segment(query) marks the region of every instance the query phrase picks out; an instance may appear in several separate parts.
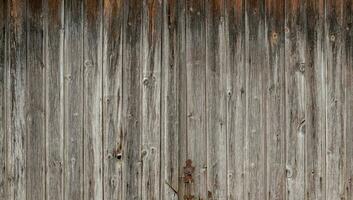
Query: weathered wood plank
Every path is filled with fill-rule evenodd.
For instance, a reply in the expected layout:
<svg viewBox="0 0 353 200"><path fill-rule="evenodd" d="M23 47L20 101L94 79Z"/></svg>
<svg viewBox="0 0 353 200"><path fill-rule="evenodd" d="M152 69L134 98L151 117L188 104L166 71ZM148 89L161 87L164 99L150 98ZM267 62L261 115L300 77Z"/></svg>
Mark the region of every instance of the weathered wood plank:
<svg viewBox="0 0 353 200"><path fill-rule="evenodd" d="M325 172L325 148L326 144L325 140L326 124L326 108L325 87L326 71L325 54L324 33L324 0L308 0L306 3L306 37L306 44L305 63L300 66L304 72L305 82L305 121L302 122L302 128L305 128L305 199L326 199L325 192Z"/></svg>
<svg viewBox="0 0 353 200"><path fill-rule="evenodd" d="M183 161L186 160L186 153L182 147L185 136L185 126L181 127L181 121L185 121L186 117L181 120L181 110L179 106L185 105L186 99L180 100L182 98L181 78L183 78L180 74L185 66L185 61L183 51L183 47L185 47L185 23L185 19L184 12L185 6L183 1L164 0L163 5L162 58L161 85L162 89L161 98L161 131L162 138L161 145L162 149L161 166L161 195L160 199L169 199L174 200L178 199L178 195L183 193L179 184L182 173L179 169L183 164ZM183 158L179 161L179 155Z"/></svg>
<svg viewBox="0 0 353 200"><path fill-rule="evenodd" d="M185 186L187 191L184 195L190 198L190 195L197 199L207 199L207 158L206 154L207 150L206 117L205 105L206 93L205 83L206 79L206 68L205 64L206 59L205 46L206 41L205 30L205 0L191 0L186 2L187 3L186 8L186 52L187 86L187 150L187 158L191 160L195 170L192 175L193 181Z"/></svg>
<svg viewBox="0 0 353 200"><path fill-rule="evenodd" d="M84 5L83 18L84 22L83 26L83 60L84 58L83 76L84 86L83 97L84 123L83 121L84 132L83 151L84 157L83 161L84 177L83 183L84 199L103 199L103 157L102 114L102 43L102 22L103 0L99 1L95 0L85 0Z"/></svg>
<svg viewBox="0 0 353 200"><path fill-rule="evenodd" d="M235 200L245 199L244 190L244 158L245 156L244 145L246 110L246 93L245 58L245 1L241 0L226 0L225 13L226 26L225 29L226 40L227 80L227 120L226 124L227 130L227 152L228 186L228 199Z"/></svg>
<svg viewBox="0 0 353 200"><path fill-rule="evenodd" d="M140 0L124 0L124 21L127 25L124 37L124 43L123 47L124 51L123 56L123 116L124 122L123 127L123 136L124 140L123 147L123 180L122 199L142 199L141 189L142 157L146 155L147 152L143 153L141 151L141 103L141 80L140 76L142 72L143 68L141 57L142 38L142 34L141 30L142 26L142 16L143 2Z"/></svg>
<svg viewBox="0 0 353 200"><path fill-rule="evenodd" d="M266 49L265 42L267 38L267 33L265 29L265 6L264 1L255 0L251 0L246 2L246 6L245 33L247 38L245 43L246 63L246 86L247 90L246 97L246 109L247 114L246 118L245 157L245 185L246 199L250 200L255 199L260 199L266 197L266 152L266 103L266 98L263 97L266 92L266 70Z"/></svg>
<svg viewBox="0 0 353 200"><path fill-rule="evenodd" d="M280 200L285 199L285 182L285 170L286 166L285 151L285 129L285 77L285 34L284 30L285 14L285 1L281 0L266 0L266 15L265 19L267 24L267 38L266 43L268 58L265 77L265 83L266 113L266 135L267 173L267 192L266 190L267 195L266 199L272 200Z"/></svg>
<svg viewBox="0 0 353 200"><path fill-rule="evenodd" d="M104 163L104 198L122 200L122 187L123 183L122 176L123 137L122 99L123 75L123 37L125 25L123 23L123 14L124 2L121 0L104 0L103 31L103 103L103 137L104 149L103 153Z"/></svg>
<svg viewBox="0 0 353 200"><path fill-rule="evenodd" d="M46 175L46 199L60 200L64 200L63 193L63 176L64 160L63 156L64 148L64 132L63 128L64 122L64 104L63 100L64 96L63 91L64 93L64 65L63 61L64 55L64 8L64 4L62 0L51 0L47 2L45 33L46 43L46 98L46 165L47 172Z"/></svg>
<svg viewBox="0 0 353 200"><path fill-rule="evenodd" d="M142 68L139 82L143 84L141 88L142 95L141 102L141 127L142 139L141 143L142 163L142 199L160 199L160 165L161 161L160 156L161 152L160 148L161 142L161 112L160 108L161 98L161 60L162 30L162 1L148 0L143 0L142 25L142 38L141 59Z"/></svg>
<svg viewBox="0 0 353 200"><path fill-rule="evenodd" d="M44 11L44 6L41 0L32 0L27 2L27 52L27 56L26 91L26 97L25 101L26 107L26 139L27 137L26 148L26 199L31 200L31 199L36 200L45 199L45 156L46 152L45 145L45 116L46 112L45 105L45 71L46 65L45 60L44 33L43 19ZM35 180L35 182L30 182L27 180Z"/></svg>
<svg viewBox="0 0 353 200"><path fill-rule="evenodd" d="M326 59L325 61L327 66L326 87L326 137L326 189L326 199L343 199L345 194L345 186L344 175L345 159L344 125L343 110L344 103L343 72L343 64L345 45L344 37L345 33L343 25L343 12L344 0L327 0L325 7L326 20L325 23L325 39Z"/></svg>
<svg viewBox="0 0 353 200"><path fill-rule="evenodd" d="M5 67L7 63L7 42L6 38L7 24L7 0L2 0L0 3L0 199L5 199L6 192L5 183L7 183L5 173L6 165L6 119L5 115L6 111L6 72Z"/></svg>
<svg viewBox="0 0 353 200"><path fill-rule="evenodd" d="M26 150L26 114L25 110L26 94L26 75L27 71L26 64L26 12L26 4L18 0L11 0L9 3L9 10L8 15L9 19L8 36L9 43L8 64L6 72L6 80L7 84L6 93L6 102L7 106L6 113L6 150L7 157L6 164L6 190L7 195L5 195L7 199L21 200L26 198L26 164L25 160Z"/></svg>
<svg viewBox="0 0 353 200"><path fill-rule="evenodd" d="M206 91L206 121L207 143L207 181L208 199L223 199L227 198L227 126L227 114L226 110L227 102L226 62L225 23L224 19L225 3L223 0L214 0L212 1L206 1L205 9L206 11L206 85L205 83Z"/></svg>
<svg viewBox="0 0 353 200"><path fill-rule="evenodd" d="M84 177L83 170L84 170L83 161L83 142L84 138L83 117L84 113L83 104L84 87L83 46L83 1L79 0L74 0L65 2L65 40L64 47L65 51L64 56L64 96L65 112L64 129L65 133L64 138L64 199L73 199L78 200L83 199L84 191L83 181Z"/></svg>
<svg viewBox="0 0 353 200"><path fill-rule="evenodd" d="M304 78L306 45L306 26L304 1L290 0L286 0L285 15L285 66L285 101L286 109L285 113L286 141L286 199L291 200L299 200L304 199L305 191L305 130L305 82Z"/></svg>
<svg viewBox="0 0 353 200"><path fill-rule="evenodd" d="M346 162L345 171L345 200L353 199L353 147L352 149L353 143L353 83L353 23L353 0L346 0L344 3L344 18L343 29L345 29L345 37L344 41L346 45L345 48L344 66L343 64L344 71L343 73L345 82L344 86L345 90L344 95L345 93L345 106L343 110L344 114L345 134L345 164Z"/></svg>

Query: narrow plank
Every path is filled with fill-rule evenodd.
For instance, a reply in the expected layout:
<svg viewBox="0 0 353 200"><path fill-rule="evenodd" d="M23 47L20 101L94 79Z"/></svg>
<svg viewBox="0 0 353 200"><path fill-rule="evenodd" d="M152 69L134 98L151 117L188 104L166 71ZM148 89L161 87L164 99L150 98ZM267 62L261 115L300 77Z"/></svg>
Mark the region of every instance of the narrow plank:
<svg viewBox="0 0 353 200"><path fill-rule="evenodd" d="M72 1L65 2L65 37L64 50L64 103L65 107L64 124L64 173L64 199L73 199L78 200L83 199L84 190L83 181L84 174L83 173L84 168L83 163L83 146L84 134L83 119L84 111L83 107L84 83L83 72L84 74L83 59L83 1L79 0L74 0Z"/></svg>
<svg viewBox="0 0 353 200"><path fill-rule="evenodd" d="M44 6L41 0L32 0L27 2L27 52L26 95L26 136L27 140L26 145L26 176L27 180L26 189L26 199L31 200L31 199L36 200L45 199L45 157L46 153L45 144L45 111L45 71L46 65L45 60L44 33L43 19L44 11ZM28 180L35 180L35 184L32 182L28 182Z"/></svg>
<svg viewBox="0 0 353 200"><path fill-rule="evenodd" d="M345 134L345 157L346 161L345 174L345 200L353 199L353 147L352 149L353 141L353 80L353 44L353 15L350 13L353 13L353 0L346 0L344 3L344 16L345 22L343 23L345 31L345 38L344 42L346 43L345 49L344 72L343 72L345 83L344 87L345 89L344 95L345 93L345 106L343 111L345 115L344 114Z"/></svg>
<svg viewBox="0 0 353 200"><path fill-rule="evenodd" d="M11 0L9 3L8 17L9 22L8 37L9 42L8 65L6 72L7 91L6 98L7 109L6 110L6 133L12 133L6 135L6 147L7 151L6 170L6 194L6 198L11 199L18 200L26 198L26 164L25 160L26 150L26 114L25 110L26 88L26 75L27 71L26 64L26 15L26 4L18 0Z"/></svg>
<svg viewBox="0 0 353 200"><path fill-rule="evenodd" d="M325 167L326 163L325 150L326 142L325 138L326 126L326 111L325 84L326 75L325 50L326 48L324 42L325 33L324 26L324 0L308 0L306 3L306 18L307 20L306 25L307 29L306 40L306 45L305 62L301 67L304 72L305 82L305 121L302 122L302 126L305 130L305 197L307 199L326 199L325 193L330 192L331 191L325 191Z"/></svg>
<svg viewBox="0 0 353 200"><path fill-rule="evenodd" d="M104 149L103 153L104 177L104 199L113 199L122 200L122 163L123 143L122 110L123 58L123 36L124 32L123 13L124 2L122 0L118 1L114 0L104 0L103 31L103 143Z"/></svg>
<svg viewBox="0 0 353 200"><path fill-rule="evenodd" d="M281 0L266 0L266 10L267 36L268 63L267 74L265 75L266 85L266 100L267 104L266 123L267 133L266 137L267 153L267 192L266 190L267 195L266 199L285 199L285 190L286 163L285 138L286 134L285 117L285 48L285 34L284 30L285 16L285 1Z"/></svg>
<svg viewBox="0 0 353 200"><path fill-rule="evenodd" d="M181 121L180 119L181 115L179 99L181 98L181 90L184 90L179 86L182 84L180 81L182 69L181 68L185 66L182 50L185 41L183 37L185 26L181 23L185 22L182 7L183 1L163 0L163 6L162 55L161 88L162 86L161 99L161 133L162 137L161 144L162 149L161 164L161 195L160 199L169 199L174 200L178 199L178 192L181 193L179 186L179 178L182 172L180 174L178 168L183 165L183 160L179 161L179 155L180 153L184 155L184 161L186 155L182 148L178 148L183 144L181 140L181 131L184 127L180 127Z"/></svg>
<svg viewBox="0 0 353 200"><path fill-rule="evenodd" d="M192 195L197 199L207 199L207 155L206 157L207 148L206 117L205 105L206 95L205 80L206 82L206 60L205 45L206 41L205 30L205 0L191 0L187 1L186 10L186 50L187 88L187 158L191 160L195 169L192 175L193 181L187 185L185 196L191 198Z"/></svg>
<svg viewBox="0 0 353 200"><path fill-rule="evenodd" d="M345 152L343 114L344 99L343 76L343 59L345 47L343 21L343 12L344 0L327 0L325 7L326 20L325 23L325 41L327 73L326 80L326 142L326 190L327 192L326 199L344 199L345 186L344 182Z"/></svg>
<svg viewBox="0 0 353 200"><path fill-rule="evenodd" d="M124 21L127 25L123 41L124 41L123 50L124 48L123 61L123 103L123 116L124 122L123 127L123 172L123 178L122 199L142 199L141 189L142 157L147 155L141 151L141 104L141 83L140 78L143 68L141 60L142 34L141 30L142 26L142 12L143 2L139 0L124 0Z"/></svg>
<svg viewBox="0 0 353 200"><path fill-rule="evenodd" d="M103 152L102 117L102 43L102 17L103 1L91 0L84 0L83 27L83 57L84 61L83 72L83 86L83 101L84 119L83 123L84 131L83 152L84 156L83 163L83 183L84 199L103 199Z"/></svg>
<svg viewBox="0 0 353 200"><path fill-rule="evenodd" d="M306 43L306 13L304 1L292 0L286 0L285 5L285 56L285 106L286 108L285 113L286 139L285 137L286 149L286 194L285 198L289 200L300 200L305 199L305 136L306 132L305 123L306 118L305 113L305 81Z"/></svg>
<svg viewBox="0 0 353 200"><path fill-rule="evenodd" d="M46 108L46 161L47 165L46 167L47 171L46 176L46 199L60 200L64 200L63 193L63 178L64 160L63 156L64 148L64 125L64 105L63 101L64 95L64 74L64 65L63 61L64 55L64 33L63 29L64 23L64 8L63 10L64 2L61 0L51 0L47 2L45 29L46 47Z"/></svg>
<svg viewBox="0 0 353 200"><path fill-rule="evenodd" d="M227 114L226 110L227 102L226 61L225 26L224 14L225 10L225 2L222 0L215 0L211 1L206 1L205 9L206 11L206 89L206 114L207 150L207 182L208 198L217 199L227 199L227 125Z"/></svg>
<svg viewBox="0 0 353 200"><path fill-rule="evenodd" d="M7 17L7 4L6 6L7 1L3 0L0 3L0 199L5 199L6 190L5 185L5 181L6 175L5 177L6 157L6 120L5 116L6 104L6 74L5 67L7 62L6 61L6 45Z"/></svg>
<svg viewBox="0 0 353 200"><path fill-rule="evenodd" d="M142 199L160 199L160 165L161 161L160 157L161 151L160 147L161 145L161 112L160 108L161 98L161 56L162 34L162 1L148 0L144 0L143 3L142 20L142 36L141 63L142 67L140 78L142 96L141 97L141 127L142 139L141 143L142 159Z"/></svg>
<svg viewBox="0 0 353 200"><path fill-rule="evenodd" d="M245 55L245 1L241 0L226 0L225 13L226 26L225 28L226 40L227 80L227 120L226 124L227 128L227 152L228 186L228 199L236 200L245 199L244 188L244 161L245 155L244 146L246 115L246 94Z"/></svg>
<svg viewBox="0 0 353 200"><path fill-rule="evenodd" d="M267 89L265 84L266 76L268 72L264 66L268 65L268 61L266 59L266 45L267 33L265 29L265 6L264 1L255 0L246 1L246 16L245 27L246 41L245 45L246 61L246 86L247 90L246 97L246 109L247 114L246 118L245 159L245 189L246 195L245 199L251 200L254 199L260 199L266 197L267 188L266 187L266 140L266 98L263 97Z"/></svg>

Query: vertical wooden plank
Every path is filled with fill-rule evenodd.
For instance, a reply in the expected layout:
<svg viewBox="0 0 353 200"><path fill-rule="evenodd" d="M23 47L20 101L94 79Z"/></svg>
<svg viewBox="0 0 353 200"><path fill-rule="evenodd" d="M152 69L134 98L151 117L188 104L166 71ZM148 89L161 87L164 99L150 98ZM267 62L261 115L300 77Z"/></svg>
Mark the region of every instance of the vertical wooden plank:
<svg viewBox="0 0 353 200"><path fill-rule="evenodd" d="M160 160L161 130L160 124L161 116L160 106L161 100L161 60L162 30L162 1L148 0L144 0L143 3L142 41L141 56L141 64L143 68L141 72L140 79L142 95L141 102L141 127L142 139L141 143L142 163L142 199L160 199L160 168L161 158Z"/></svg>
<svg viewBox="0 0 353 200"><path fill-rule="evenodd" d="M6 40L7 22L7 1L3 0L0 3L0 199L5 199L6 190L5 185L6 178L5 174L6 164L6 121L5 115L6 105L6 78L5 73L6 73L5 69L6 63L6 50L7 44Z"/></svg>
<svg viewBox="0 0 353 200"><path fill-rule="evenodd" d="M344 81L343 68L343 64L345 45L344 37L343 16L344 0L327 0L325 12L326 16L325 27L325 35L326 63L327 67L326 88L326 151L326 190L327 192L326 199L343 199L345 193L344 176L345 159L344 124L343 112L344 100L344 90L343 85Z"/></svg>
<svg viewBox="0 0 353 200"><path fill-rule="evenodd" d="M142 12L143 2L139 0L124 0L124 21L127 25L124 37L123 72L123 116L124 122L123 127L123 136L124 140L123 147L123 182L122 199L141 199L141 170L142 164L141 160L144 155L145 157L147 152L141 153L140 149L141 145L141 95L140 96L141 88L140 76L142 71L141 53L142 37L141 27L142 19Z"/></svg>
<svg viewBox="0 0 353 200"><path fill-rule="evenodd" d="M103 199L103 162L102 129L102 43L102 18L103 0L85 0L84 2L83 45L84 43L83 52L84 65L83 68L83 82L84 89L83 103L84 117L83 127L84 131L83 152L84 155L83 164L84 173L83 182L84 199Z"/></svg>
<svg viewBox="0 0 353 200"><path fill-rule="evenodd" d="M217 199L223 199L227 198L227 129L226 118L227 120L226 103L227 99L226 64L225 33L224 14L225 2L222 0L214 0L210 1L207 1L205 6L206 14L206 98L206 116L207 148L207 180L208 198Z"/></svg>
<svg viewBox="0 0 353 200"><path fill-rule="evenodd" d="M6 174L7 184L6 182L7 193L6 198L8 199L21 200L26 198L26 164L25 160L26 150L26 114L25 110L26 88L26 20L26 4L18 0L11 0L9 3L9 28L8 32L9 46L9 50L8 59L9 65L6 71L7 92L6 97L7 101L6 120L7 125L6 130L7 134L6 139L7 158L6 163Z"/></svg>
<svg viewBox="0 0 353 200"><path fill-rule="evenodd" d="M40 200L45 198L45 157L46 153L45 146L45 84L45 68L46 66L44 54L45 54L44 43L43 9L43 4L41 0L32 0L27 2L27 60L26 87L27 85L25 102L26 106L26 133L27 139L26 146L27 144L26 153L26 172L27 176L26 191L26 199ZM36 184L29 182L29 180L34 180Z"/></svg>
<svg viewBox="0 0 353 200"><path fill-rule="evenodd" d="M124 137L123 139L122 114L122 91L123 84L122 80L123 76L123 36L125 28L123 21L123 12L124 2L121 0L104 0L103 31L103 143L104 149L103 153L104 175L104 198L122 200L122 173L123 145Z"/></svg>
<svg viewBox="0 0 353 200"><path fill-rule="evenodd" d="M306 131L305 126L305 79L304 69L306 57L305 53L306 47L306 18L305 2L302 0L286 0L285 5L285 56L285 105L286 109L285 113L286 139L286 199L291 200L299 200L304 199L305 191L305 135Z"/></svg>
<svg viewBox="0 0 353 200"><path fill-rule="evenodd" d="M185 69L185 57L184 53L185 43L185 21L184 10L185 8L184 1L164 0L163 5L162 58L162 67L161 76L162 80L161 107L161 111L162 139L161 144L162 148L161 167L161 199L173 199L184 198L179 194L183 194L182 187L179 187L180 178L183 172L178 170L183 166L186 159L185 144L185 126L182 125L182 121L185 121L186 117L181 119L183 113L181 106L185 105L186 99L182 95L186 88L180 86L185 83L179 80L186 77L181 75L180 75Z"/></svg>
<svg viewBox="0 0 353 200"><path fill-rule="evenodd" d="M345 39L344 41L346 45L345 48L344 73L343 72L345 83L344 87L345 89L345 101L344 114L345 134L345 153L346 164L345 175L345 200L353 199L353 147L352 149L353 143L353 83L353 23L353 0L345 0L344 5L344 15L345 22L343 23L345 31Z"/></svg>
<svg viewBox="0 0 353 200"><path fill-rule="evenodd" d="M326 123L326 102L325 93L326 67L325 58L324 29L324 0L308 0L306 3L306 27L307 25L305 63L298 66L304 72L305 82L305 119L302 123L302 127L305 128L305 199L325 199L325 166L326 160L325 153L326 139L325 141Z"/></svg>
<svg viewBox="0 0 353 200"><path fill-rule="evenodd" d="M225 29L226 41L227 79L227 120L226 124L227 128L227 152L228 186L228 199L245 199L244 190L244 160L245 156L244 145L246 110L246 99L245 52L245 1L241 0L226 0L225 13L226 26Z"/></svg>
<svg viewBox="0 0 353 200"><path fill-rule="evenodd" d="M246 17L245 21L246 41L245 45L246 59L246 76L247 100L246 108L247 106L245 149L245 183L246 199L260 199L266 196L266 130L266 125L265 121L266 113L266 100L263 94L267 92L266 90L265 83L267 70L265 66L267 65L265 43L267 37L267 33L265 29L265 6L264 1L254 0L246 1Z"/></svg>
<svg viewBox="0 0 353 200"><path fill-rule="evenodd" d="M46 39L46 117L46 157L47 163L46 170L47 168L46 179L46 199L60 200L64 200L63 193L63 171L64 165L63 150L64 138L63 121L64 117L63 102L64 93L63 95L64 84L63 76L64 65L63 61L64 45L64 29L63 31L64 23L64 8L63 10L64 2L61 0L51 0L47 2L46 25L45 35Z"/></svg>
<svg viewBox="0 0 353 200"><path fill-rule="evenodd" d="M83 1L79 0L74 0L70 1L65 1L65 42L64 47L65 51L64 55L64 95L65 115L64 128L65 134L64 149L64 161L65 165L64 170L65 177L64 178L64 199L73 199L78 200L83 199L83 172L84 168L83 163L83 144L84 136L83 119L84 111L83 106L84 82L83 75L84 71L83 62Z"/></svg>
<svg viewBox="0 0 353 200"><path fill-rule="evenodd" d="M285 51L284 47L285 43L284 37L285 1L281 0L266 0L266 10L267 36L268 63L267 74L265 75L266 97L267 108L266 119L266 131L267 167L267 195L266 199L285 199L285 137L285 80L285 59L284 55Z"/></svg>
<svg viewBox="0 0 353 200"><path fill-rule="evenodd" d="M192 176L193 179L192 184L187 184L186 189L188 190L184 195L189 198L193 195L197 200L198 198L207 199L207 159L206 155L207 149L206 118L205 103L206 97L205 79L206 71L206 62L205 46L206 42L205 33L205 0L191 0L186 2L186 46L187 90L187 157L191 160L195 170Z"/></svg>

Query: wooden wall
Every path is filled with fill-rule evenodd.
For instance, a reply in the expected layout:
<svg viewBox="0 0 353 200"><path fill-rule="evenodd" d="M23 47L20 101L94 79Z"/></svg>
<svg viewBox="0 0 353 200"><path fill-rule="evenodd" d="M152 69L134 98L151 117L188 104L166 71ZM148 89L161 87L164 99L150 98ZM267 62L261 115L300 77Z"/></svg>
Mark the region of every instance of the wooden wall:
<svg viewBox="0 0 353 200"><path fill-rule="evenodd" d="M353 0L0 0L0 200L150 200L155 199L172 200L176 199L255 200L353 200Z"/></svg>

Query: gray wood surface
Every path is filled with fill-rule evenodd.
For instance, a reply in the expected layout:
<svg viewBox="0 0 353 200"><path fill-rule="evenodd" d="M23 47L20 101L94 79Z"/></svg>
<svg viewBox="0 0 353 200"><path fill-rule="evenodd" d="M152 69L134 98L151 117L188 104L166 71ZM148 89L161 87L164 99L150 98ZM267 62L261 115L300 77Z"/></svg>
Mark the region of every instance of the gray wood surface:
<svg viewBox="0 0 353 200"><path fill-rule="evenodd" d="M0 0L0 200L87 200L179 199L252 200L352 200L353 193L353 0L47 0Z"/></svg>

